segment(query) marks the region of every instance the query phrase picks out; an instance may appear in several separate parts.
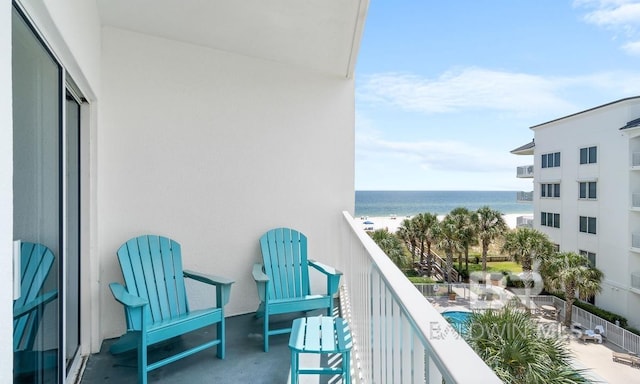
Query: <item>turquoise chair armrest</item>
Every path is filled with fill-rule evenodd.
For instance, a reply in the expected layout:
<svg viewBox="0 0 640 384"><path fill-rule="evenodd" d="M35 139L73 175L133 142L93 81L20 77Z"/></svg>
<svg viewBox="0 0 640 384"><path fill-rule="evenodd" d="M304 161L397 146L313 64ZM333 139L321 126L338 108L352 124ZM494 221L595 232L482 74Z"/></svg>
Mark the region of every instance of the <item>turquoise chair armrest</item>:
<svg viewBox="0 0 640 384"><path fill-rule="evenodd" d="M252 274L257 286L259 298L262 302L266 302L266 286L269 282L269 278L263 271L263 265L258 263L253 266Z"/></svg>
<svg viewBox="0 0 640 384"><path fill-rule="evenodd" d="M222 307L228 303L229 301L231 286L235 281L224 277L209 275L189 270L183 270L183 275L188 278L207 284L216 286L217 297L218 303L218 307Z"/></svg>
<svg viewBox="0 0 640 384"><path fill-rule="evenodd" d="M31 312L36 309L40 306L48 303L57 298L58 293L56 289L43 294L37 297L33 300L20 307L14 309L13 314L14 320L19 318Z"/></svg>
<svg viewBox="0 0 640 384"><path fill-rule="evenodd" d="M310 266L311 266L324 274L329 275L341 275L344 274L340 271L332 267L326 265L317 261L309 259L308 261Z"/></svg>
<svg viewBox="0 0 640 384"><path fill-rule="evenodd" d="M128 307L134 308L143 307L148 304L147 300L138 296L133 295L127 292L126 288L122 284L113 282L109 286L115 299L122 304Z"/></svg>
<svg viewBox="0 0 640 384"><path fill-rule="evenodd" d="M344 273L334 268L321 263L314 260L309 259L308 261L309 265L327 276L327 293L332 296L338 291L339 284L341 275Z"/></svg>

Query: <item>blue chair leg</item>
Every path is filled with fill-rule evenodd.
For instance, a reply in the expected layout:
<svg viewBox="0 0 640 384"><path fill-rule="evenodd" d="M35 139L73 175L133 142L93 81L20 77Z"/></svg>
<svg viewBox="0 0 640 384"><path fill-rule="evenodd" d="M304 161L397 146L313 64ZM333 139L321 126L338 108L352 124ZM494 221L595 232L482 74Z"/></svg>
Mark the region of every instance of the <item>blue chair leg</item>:
<svg viewBox="0 0 640 384"><path fill-rule="evenodd" d="M351 380L350 373L350 351L347 351L342 354L343 363L342 366L344 378L343 382L346 384L350 384Z"/></svg>
<svg viewBox="0 0 640 384"><path fill-rule="evenodd" d="M291 356L291 384L298 384L299 367L298 352L294 351L292 351Z"/></svg>
<svg viewBox="0 0 640 384"><path fill-rule="evenodd" d="M143 384L147 384L147 353L146 332L140 332L138 346L138 383Z"/></svg>
<svg viewBox="0 0 640 384"><path fill-rule="evenodd" d="M226 335L225 328L225 323L224 314L221 322L217 324L217 336L220 341L220 344L218 344L217 349L217 357L221 359L225 359L226 346L225 333Z"/></svg>
<svg viewBox="0 0 640 384"><path fill-rule="evenodd" d="M268 353L269 347L269 312L266 306L265 305L264 320L263 327L264 327L263 331L264 337L264 351Z"/></svg>

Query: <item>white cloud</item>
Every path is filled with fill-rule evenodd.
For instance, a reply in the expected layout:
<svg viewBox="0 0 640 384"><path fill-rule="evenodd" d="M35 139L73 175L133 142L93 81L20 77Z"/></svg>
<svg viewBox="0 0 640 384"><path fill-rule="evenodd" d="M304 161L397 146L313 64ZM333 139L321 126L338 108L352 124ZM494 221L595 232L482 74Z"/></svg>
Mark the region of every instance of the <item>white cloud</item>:
<svg viewBox="0 0 640 384"><path fill-rule="evenodd" d="M624 40L637 40L640 36L638 29L640 26L640 1L636 0L576 0L573 5L578 8L589 9L583 18L586 22L612 31L617 34L622 34ZM638 54L637 43L632 42L621 45L621 48L629 54L634 55Z"/></svg>
<svg viewBox="0 0 640 384"><path fill-rule="evenodd" d="M423 112L427 114L467 112L476 110L512 113L521 117L539 116L542 110L548 116L557 116L596 106L597 105L580 105L581 95L597 94L603 96L603 102L612 101L606 97L608 93L627 96L636 96L638 91L637 86L640 82L640 72L604 72L578 76L546 77L522 73L504 72L479 68L467 68L449 71L436 78L430 78L413 74L399 73L384 73L365 76L357 89L358 103L377 105L387 105L407 111ZM640 54L640 41L627 44L627 48L630 53Z"/></svg>
<svg viewBox="0 0 640 384"><path fill-rule="evenodd" d="M630 42L624 45L623 46L623 50L629 54L630 55L636 56L640 56L640 41L636 41L634 42Z"/></svg>
<svg viewBox="0 0 640 384"><path fill-rule="evenodd" d="M627 3L623 4L616 4L612 7L609 6L597 9L585 15L585 21L600 26L617 26L626 27L640 25L640 3Z"/></svg>
<svg viewBox="0 0 640 384"><path fill-rule="evenodd" d="M385 140L360 132L357 135L356 150L358 157L376 158L381 161L392 161L397 164L402 163L408 164L426 171L467 172L487 172L506 171L510 172L515 170L516 157L506 152L497 154L494 149L485 149L466 142L451 140L408 142Z"/></svg>
<svg viewBox="0 0 640 384"><path fill-rule="evenodd" d="M364 84L358 88L360 100L386 103L408 110L430 113L454 112L461 109L484 109L528 114L541 109L556 111L565 110L572 105L555 94L563 80L522 73L503 72L479 68L465 68L446 72L437 78L432 79L411 74L393 73L376 74L365 78Z"/></svg>

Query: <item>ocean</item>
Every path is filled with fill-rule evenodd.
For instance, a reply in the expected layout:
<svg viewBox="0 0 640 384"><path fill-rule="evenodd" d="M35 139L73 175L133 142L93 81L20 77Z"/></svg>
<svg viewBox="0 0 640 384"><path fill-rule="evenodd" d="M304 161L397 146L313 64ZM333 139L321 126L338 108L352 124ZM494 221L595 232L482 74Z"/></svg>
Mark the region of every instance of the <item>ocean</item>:
<svg viewBox="0 0 640 384"><path fill-rule="evenodd" d="M355 217L371 216L376 217L395 215L402 217L428 212L440 215L445 215L455 208L460 207L465 207L470 210L475 210L485 205L506 215L518 213L529 214L533 213L533 206L529 203L518 203L516 199L516 191L355 191Z"/></svg>

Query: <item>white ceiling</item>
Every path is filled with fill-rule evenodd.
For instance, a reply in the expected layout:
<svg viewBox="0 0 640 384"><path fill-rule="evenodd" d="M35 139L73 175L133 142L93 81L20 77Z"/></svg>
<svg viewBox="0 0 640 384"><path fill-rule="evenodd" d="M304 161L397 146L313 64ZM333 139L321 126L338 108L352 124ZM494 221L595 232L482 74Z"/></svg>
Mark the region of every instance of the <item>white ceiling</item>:
<svg viewBox="0 0 640 384"><path fill-rule="evenodd" d="M98 0L102 23L106 25L254 57L300 66L316 71L350 77L353 72L366 16L369 0Z"/></svg>

